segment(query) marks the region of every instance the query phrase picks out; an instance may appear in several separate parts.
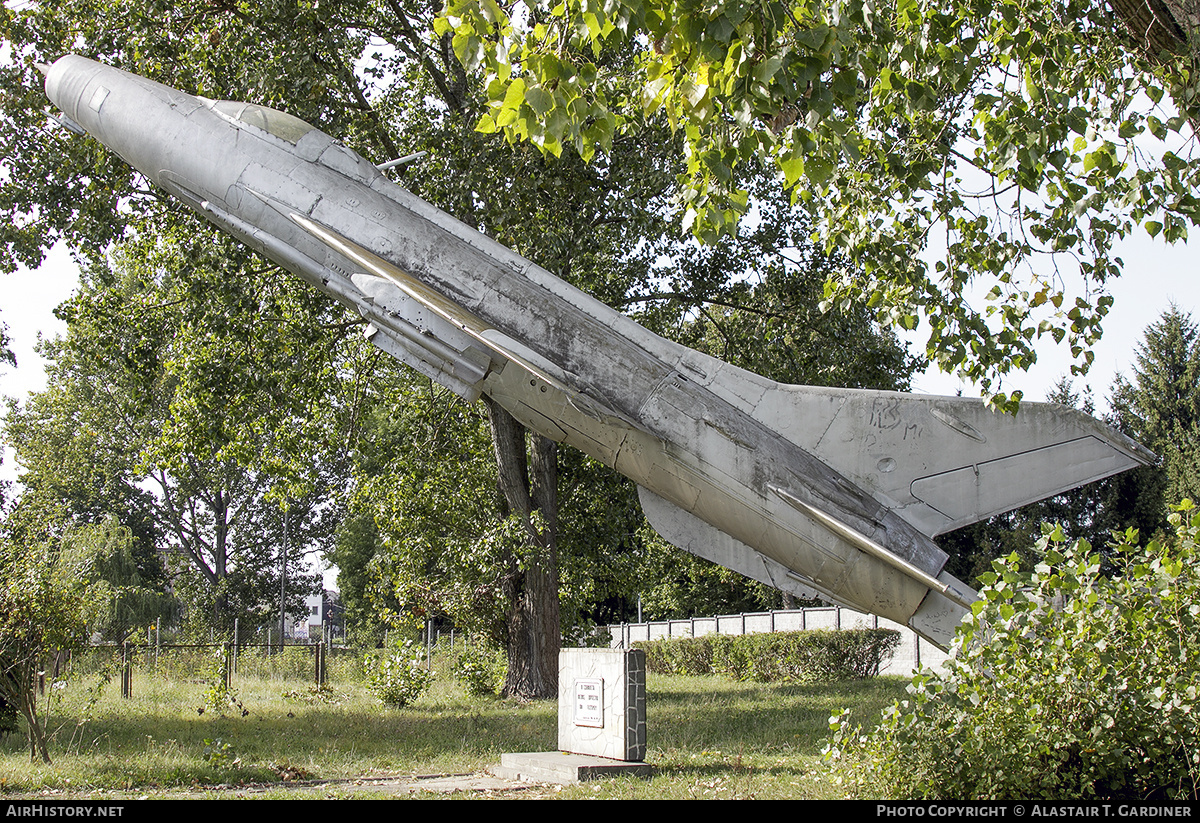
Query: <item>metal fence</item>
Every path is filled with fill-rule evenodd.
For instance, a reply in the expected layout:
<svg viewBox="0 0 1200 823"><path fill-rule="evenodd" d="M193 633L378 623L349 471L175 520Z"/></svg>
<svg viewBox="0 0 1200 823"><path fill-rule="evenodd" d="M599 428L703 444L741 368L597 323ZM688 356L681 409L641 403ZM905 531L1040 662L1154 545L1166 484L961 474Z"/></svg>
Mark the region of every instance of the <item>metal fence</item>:
<svg viewBox="0 0 1200 823"><path fill-rule="evenodd" d="M744 634L827 629L882 628L900 631L901 640L891 660L881 669L881 674L907 676L920 667L939 667L946 659L945 652L917 635L906 626L875 616L840 607L822 607L659 621L608 625L612 648L627 648L634 642L656 640L674 637L697 637L711 634L740 635Z"/></svg>
<svg viewBox="0 0 1200 823"><path fill-rule="evenodd" d="M120 682L122 695L132 696L136 683L144 683L152 679L181 682L222 682L229 689L238 677L285 681L306 681L318 685L364 681L363 661L367 648L324 641L292 644L240 642L179 643L159 642L155 630L147 634L148 642L96 643L83 650L56 656L46 668L45 679L54 680L68 671L84 674L106 672ZM415 639L425 648L426 662L430 666L433 653L453 654L457 642L461 646L465 638L452 630L440 632L430 623ZM382 646L388 648L391 638L385 635Z"/></svg>
<svg viewBox="0 0 1200 823"><path fill-rule="evenodd" d="M332 681L361 680L361 651L322 642L304 645L254 644L227 643L96 644L56 661L46 675L53 679L64 669L79 673L108 671L120 683L122 695L130 697L137 681L156 679L185 682L223 681L228 688L238 676L287 681L307 681L317 686Z"/></svg>

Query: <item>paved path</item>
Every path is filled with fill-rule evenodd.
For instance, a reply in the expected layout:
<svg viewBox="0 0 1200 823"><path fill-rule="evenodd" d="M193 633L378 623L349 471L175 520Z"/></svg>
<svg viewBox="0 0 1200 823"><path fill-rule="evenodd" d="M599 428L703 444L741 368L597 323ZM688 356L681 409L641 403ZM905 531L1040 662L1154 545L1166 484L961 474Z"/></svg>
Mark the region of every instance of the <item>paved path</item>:
<svg viewBox="0 0 1200 823"><path fill-rule="evenodd" d="M465 774L399 775L377 775L331 780L301 780L267 784L198 786L185 790L165 790L140 793L105 790L97 792L76 793L58 790L46 791L24 798L9 796L10 800L45 800L63 801L71 799L108 800L167 799L251 799L268 795L275 799L285 794L296 799L341 799L393 797L399 798L432 794L447 795L462 792L483 799L539 799L555 797L563 787L499 778L485 771Z"/></svg>

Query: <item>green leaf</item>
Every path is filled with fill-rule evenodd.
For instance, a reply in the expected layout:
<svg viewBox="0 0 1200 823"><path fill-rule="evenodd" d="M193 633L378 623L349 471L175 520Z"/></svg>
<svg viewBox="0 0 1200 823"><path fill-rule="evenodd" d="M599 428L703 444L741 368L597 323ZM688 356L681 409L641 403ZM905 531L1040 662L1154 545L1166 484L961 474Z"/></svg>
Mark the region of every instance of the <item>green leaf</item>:
<svg viewBox="0 0 1200 823"><path fill-rule="evenodd" d="M522 78L518 77L510 80L505 91L505 95L502 106L506 109L517 110L525 101L527 89L525 81Z"/></svg>
<svg viewBox="0 0 1200 823"><path fill-rule="evenodd" d="M483 114L475 128L476 131L485 134L489 134L494 133L499 130L498 127L490 114Z"/></svg>
<svg viewBox="0 0 1200 823"><path fill-rule="evenodd" d="M780 161L780 167L785 179L785 185L789 187L793 185L803 176L805 168L803 156L799 152L786 155Z"/></svg>
<svg viewBox="0 0 1200 823"><path fill-rule="evenodd" d="M554 106L554 97L540 86L528 88L525 94L525 100L532 109L540 116L546 115Z"/></svg>

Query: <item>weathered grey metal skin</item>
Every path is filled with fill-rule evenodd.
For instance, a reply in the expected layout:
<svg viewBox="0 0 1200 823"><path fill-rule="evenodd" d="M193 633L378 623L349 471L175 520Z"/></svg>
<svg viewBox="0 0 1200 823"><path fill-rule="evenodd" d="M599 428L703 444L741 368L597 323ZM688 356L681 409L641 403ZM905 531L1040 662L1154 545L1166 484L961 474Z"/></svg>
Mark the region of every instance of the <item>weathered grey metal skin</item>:
<svg viewBox="0 0 1200 823"><path fill-rule="evenodd" d="M799 595L813 594L909 625L943 647L977 593L942 571L947 558L930 537L1154 459L1147 450L1083 414L1053 405L1025 404L1015 418L991 412L979 400L781 385L663 339L389 181L372 164L299 120L261 107L198 98L77 56L65 56L46 70L46 94L69 120L222 229L364 316L373 343L470 401L485 392L533 430L582 450L638 482L647 518L671 543Z"/></svg>

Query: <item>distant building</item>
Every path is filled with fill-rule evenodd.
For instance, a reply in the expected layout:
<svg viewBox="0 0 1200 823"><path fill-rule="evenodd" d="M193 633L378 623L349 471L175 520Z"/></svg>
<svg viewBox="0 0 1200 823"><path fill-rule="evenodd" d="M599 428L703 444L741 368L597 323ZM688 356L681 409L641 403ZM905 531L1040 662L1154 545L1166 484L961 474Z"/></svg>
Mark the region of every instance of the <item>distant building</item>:
<svg viewBox="0 0 1200 823"><path fill-rule="evenodd" d="M305 611L298 615L290 616L288 622L288 637L293 640L314 643L319 642L327 634L335 640L344 638L345 632L343 608L341 604L338 592L324 591L319 594L308 595L305 600Z"/></svg>

